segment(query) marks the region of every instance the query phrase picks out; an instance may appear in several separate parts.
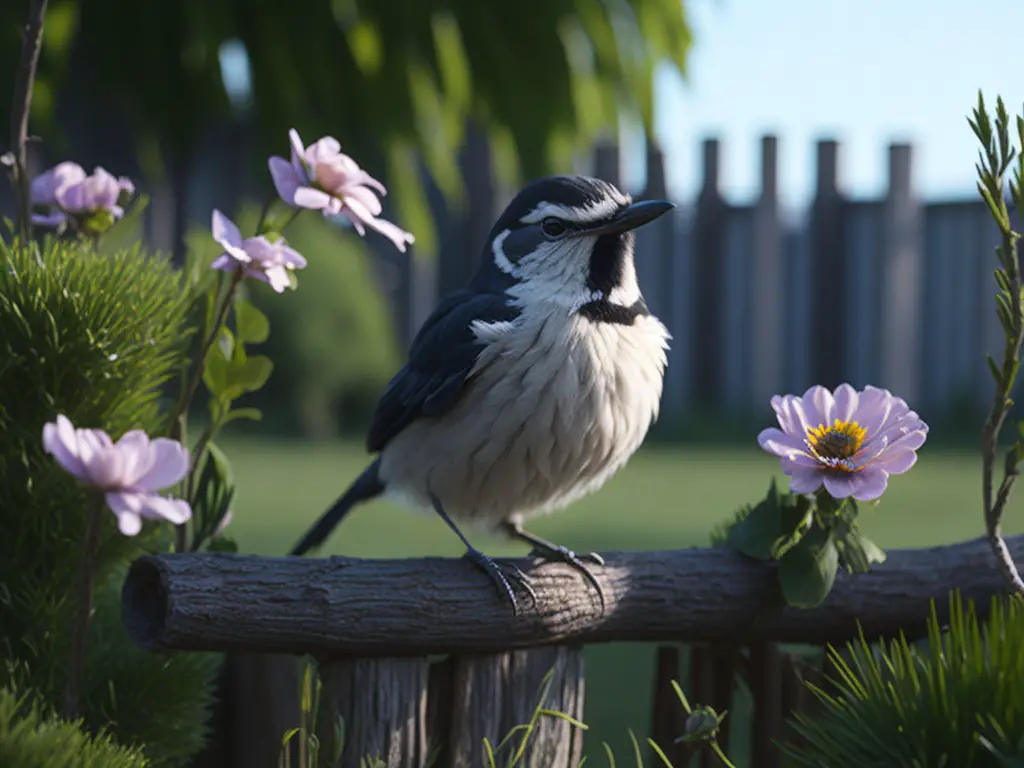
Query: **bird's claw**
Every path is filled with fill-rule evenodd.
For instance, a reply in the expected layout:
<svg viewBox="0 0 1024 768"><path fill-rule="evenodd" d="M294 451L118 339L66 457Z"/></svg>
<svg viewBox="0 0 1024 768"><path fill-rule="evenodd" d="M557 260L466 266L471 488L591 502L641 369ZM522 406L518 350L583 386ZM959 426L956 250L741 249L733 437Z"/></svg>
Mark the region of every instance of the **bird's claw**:
<svg viewBox="0 0 1024 768"><path fill-rule="evenodd" d="M488 576L495 585L499 593L507 598L511 604L514 615L519 615L519 603L514 586L530 597L531 606L535 606L537 601L537 595L528 576L513 564L493 558L474 549L468 549L465 555L468 559Z"/></svg>
<svg viewBox="0 0 1024 768"><path fill-rule="evenodd" d="M531 552L531 556L538 557L553 562L563 562L571 566L581 573L586 580L595 588L601 602L602 614L606 605L604 590L594 573L586 566L585 561L601 567L605 566L605 560L595 552L578 555L562 545L551 547L537 547Z"/></svg>

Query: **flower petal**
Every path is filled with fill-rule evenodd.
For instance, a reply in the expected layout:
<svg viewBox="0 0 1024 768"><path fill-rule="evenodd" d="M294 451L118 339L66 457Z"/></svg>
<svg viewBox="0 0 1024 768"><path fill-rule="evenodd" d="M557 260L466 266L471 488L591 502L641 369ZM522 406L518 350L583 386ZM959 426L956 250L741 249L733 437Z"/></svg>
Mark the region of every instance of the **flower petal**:
<svg viewBox="0 0 1024 768"><path fill-rule="evenodd" d="M783 470L790 479L790 493L797 494L805 494L814 493L821 486L824 473L819 470L797 465L783 460Z"/></svg>
<svg viewBox="0 0 1024 768"><path fill-rule="evenodd" d="M152 460L148 471L136 479L132 485L141 491L153 492L177 484L185 477L189 467L189 453L179 442L165 438L157 438L149 444L148 449Z"/></svg>
<svg viewBox="0 0 1024 768"><path fill-rule="evenodd" d="M118 519L119 530L126 536L136 536L140 531L142 526L139 511L142 507L141 494L112 492L105 494L105 500L108 506Z"/></svg>
<svg viewBox="0 0 1024 768"><path fill-rule="evenodd" d="M306 186L300 186L295 191L293 195L293 202L295 206L316 210L327 208L331 202L331 196L320 190Z"/></svg>
<svg viewBox="0 0 1024 768"><path fill-rule="evenodd" d="M190 505L184 500L167 498L152 494L141 494L142 506L140 510L140 516L150 519L163 520L179 525L188 521L192 517Z"/></svg>
<svg viewBox="0 0 1024 768"><path fill-rule="evenodd" d="M286 288L290 286L290 280L287 269L283 266L275 266L262 272L261 279L268 283L273 290L278 293L283 293Z"/></svg>
<svg viewBox="0 0 1024 768"><path fill-rule="evenodd" d="M295 191L302 181L292 164L278 156L273 156L268 159L268 164L275 188L282 200L290 205L294 204Z"/></svg>
<svg viewBox="0 0 1024 768"><path fill-rule="evenodd" d="M66 416L59 414L54 422L45 424L43 431L43 445L46 452L54 456L60 465L68 472L80 480L88 481L88 475L78 453L78 443L74 427Z"/></svg>
<svg viewBox="0 0 1024 768"><path fill-rule="evenodd" d="M858 392L848 383L842 383L835 391L833 396L834 400L834 410L831 418L845 422L850 421L856 412L859 399Z"/></svg>
<svg viewBox="0 0 1024 768"><path fill-rule="evenodd" d="M758 443L762 449L779 457L793 460L797 456L806 455L806 448L801 439L787 434L774 427L763 430L758 436Z"/></svg>
<svg viewBox="0 0 1024 768"><path fill-rule="evenodd" d="M295 128L291 128L288 132L291 152L291 160L293 164L298 162L302 159L305 150L300 136Z"/></svg>
<svg viewBox="0 0 1024 768"><path fill-rule="evenodd" d="M214 209L212 215L212 223L211 225L213 238L229 252L232 250L228 246L240 247L242 243L242 239L241 234L237 226L228 218L217 209Z"/></svg>
<svg viewBox="0 0 1024 768"><path fill-rule="evenodd" d="M31 220L33 225L46 228L58 228L67 222L67 216L59 211L47 214L40 214L32 213Z"/></svg>
<svg viewBox="0 0 1024 768"><path fill-rule="evenodd" d="M896 475L904 473L915 465L917 458L917 453L913 450L896 449L887 451L871 463L872 467L878 468L883 470L890 475Z"/></svg>
<svg viewBox="0 0 1024 768"><path fill-rule="evenodd" d="M823 478L826 490L836 499L845 498L851 496L860 501L870 501L880 497L886 488L888 476L885 471L874 467L870 467L855 473L825 473Z"/></svg>
<svg viewBox="0 0 1024 768"><path fill-rule="evenodd" d="M815 422L810 426L816 426L833 423L834 401L832 393L826 388L818 384L809 388L803 395L802 403L809 420Z"/></svg>

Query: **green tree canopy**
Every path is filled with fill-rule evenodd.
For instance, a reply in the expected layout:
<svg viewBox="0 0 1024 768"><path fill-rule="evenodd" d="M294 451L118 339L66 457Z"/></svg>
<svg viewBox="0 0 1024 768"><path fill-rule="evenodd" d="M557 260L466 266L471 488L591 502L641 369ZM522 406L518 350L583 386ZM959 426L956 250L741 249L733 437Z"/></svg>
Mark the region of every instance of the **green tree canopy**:
<svg viewBox="0 0 1024 768"><path fill-rule="evenodd" d="M243 113L255 123L258 151L287 154L287 128L296 127L307 142L329 133L373 172L386 174L407 227L422 223L426 208L414 160L421 156L443 193L454 198L461 192L456 155L469 119L488 131L500 174L509 181L565 169L573 152L588 145L602 129L614 128L621 112L634 114L651 129L654 67L664 61L683 73L690 40L682 0L216 0L51 0L32 118L33 131L49 139L59 130L53 115L56 94L67 77L70 52L79 46L88 58L92 85L128 109L133 131L146 146L160 147L165 159L186 158L208 127L240 109L227 97L218 52L227 41L244 47L250 63L251 98ZM0 2L0 53L5 73L13 70L29 0Z"/></svg>

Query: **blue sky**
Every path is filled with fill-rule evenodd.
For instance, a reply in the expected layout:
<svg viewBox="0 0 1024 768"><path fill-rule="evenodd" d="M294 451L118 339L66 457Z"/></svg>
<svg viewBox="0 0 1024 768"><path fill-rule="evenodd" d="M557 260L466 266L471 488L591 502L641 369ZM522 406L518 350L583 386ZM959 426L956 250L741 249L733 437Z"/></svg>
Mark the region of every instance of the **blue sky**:
<svg viewBox="0 0 1024 768"><path fill-rule="evenodd" d="M1001 94L1012 112L1019 114L1024 100L1024 2L1017 0L696 0L686 4L695 35L687 82L668 70L660 74L657 85L656 129L667 156L669 185L682 201L690 200L699 186L700 139L713 134L723 141L723 190L728 198L739 203L757 193L760 135L773 131L780 140L780 187L785 205L804 207L813 189L815 139L828 136L840 140L840 179L847 192L858 197L878 196L885 187L887 143L896 139L914 144L914 183L920 195L929 199L972 196L976 145L965 119L981 87L988 101ZM643 170L627 160L626 181L642 176Z"/></svg>

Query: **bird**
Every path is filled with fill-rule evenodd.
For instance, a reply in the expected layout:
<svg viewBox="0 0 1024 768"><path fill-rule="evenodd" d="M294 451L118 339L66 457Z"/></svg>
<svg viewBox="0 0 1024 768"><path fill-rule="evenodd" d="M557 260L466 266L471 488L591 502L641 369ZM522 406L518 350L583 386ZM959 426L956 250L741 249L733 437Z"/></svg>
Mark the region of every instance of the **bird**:
<svg viewBox="0 0 1024 768"><path fill-rule="evenodd" d="M531 580L514 564L485 555L473 546L455 522L531 544L533 557L571 564L597 589L603 610L606 596L588 564L600 567L605 563L597 553L579 554L526 531L525 520L560 509L602 487L635 454L658 416L670 339L667 327L650 312L638 284L634 260L635 230L676 207L667 200L636 201L608 181L584 175L561 175L532 180L515 195L489 231L476 271L466 287L441 300L413 338L405 362L380 396L366 438L366 448L375 458L289 552L300 556L321 546L341 520L358 504L383 496L415 509L435 512L466 546L465 557L485 573L518 614L520 593L537 603Z"/></svg>

